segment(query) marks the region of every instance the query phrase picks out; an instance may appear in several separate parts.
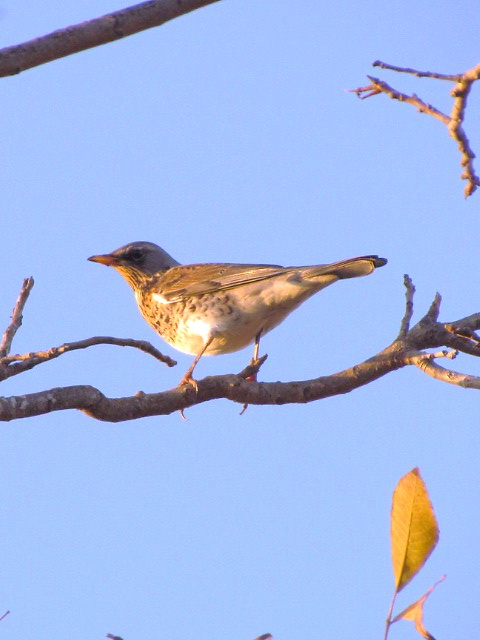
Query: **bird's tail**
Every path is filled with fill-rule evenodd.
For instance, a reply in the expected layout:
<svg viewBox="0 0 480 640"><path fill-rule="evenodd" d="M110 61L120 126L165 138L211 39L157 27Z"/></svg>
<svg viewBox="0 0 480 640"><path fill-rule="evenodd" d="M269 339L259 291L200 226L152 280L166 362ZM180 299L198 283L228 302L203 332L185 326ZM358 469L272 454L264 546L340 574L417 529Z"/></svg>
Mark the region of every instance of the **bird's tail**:
<svg viewBox="0 0 480 640"><path fill-rule="evenodd" d="M369 274L376 268L384 266L388 261L375 255L369 255L354 258L329 264L306 267L302 272L303 277L308 278L314 278L320 276L333 276L339 279L345 279L364 276Z"/></svg>

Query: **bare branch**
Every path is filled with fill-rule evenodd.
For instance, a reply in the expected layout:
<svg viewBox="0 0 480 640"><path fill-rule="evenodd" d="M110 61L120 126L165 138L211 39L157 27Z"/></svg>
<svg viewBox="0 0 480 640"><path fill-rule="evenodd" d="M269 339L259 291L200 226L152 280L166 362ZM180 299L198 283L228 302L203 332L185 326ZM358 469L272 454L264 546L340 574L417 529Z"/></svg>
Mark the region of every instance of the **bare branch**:
<svg viewBox="0 0 480 640"><path fill-rule="evenodd" d="M139 340L118 338L106 336L98 336L74 342L68 343L43 351L33 352L21 355L8 356L0 359L0 381L21 373L43 363L58 357L63 354L74 350L83 349L96 345L104 344L133 347L153 356L158 360L164 363L169 367L174 367L177 363L173 360L159 351L148 342Z"/></svg>
<svg viewBox="0 0 480 640"><path fill-rule="evenodd" d="M441 300L442 300L441 295L437 292L433 301L429 309L424 317L421 322L436 322L438 318L440 310Z"/></svg>
<svg viewBox="0 0 480 640"><path fill-rule="evenodd" d="M153 27L159 26L172 19L213 3L219 0L150 0L97 18L53 32L21 44L7 47L0 50L0 77L17 74L30 68L97 46L108 43Z"/></svg>
<svg viewBox="0 0 480 640"><path fill-rule="evenodd" d="M2 342L0 344L0 359L5 356L8 356L10 351L12 342L17 331L22 323L24 307L30 292L34 285L34 281L32 277L29 277L24 280L21 290L12 313L11 322L3 334Z"/></svg>
<svg viewBox="0 0 480 640"><path fill-rule="evenodd" d="M461 154L461 163L464 168L461 178L467 180L467 185L465 189L465 198L473 193L480 184L480 180L476 175L473 166L473 162L475 155L471 147L468 139L463 129L462 124L464 120L468 96L472 85L480 76L480 65L477 66L463 74L459 79L451 94L454 100L449 127L450 134L453 139L457 141L458 147Z"/></svg>
<svg viewBox="0 0 480 640"><path fill-rule="evenodd" d="M412 317L414 286L409 277L405 276L406 309L399 335L393 343L374 356L344 371L310 380L291 382L257 382L252 376L263 361L263 357L240 373L205 378L197 382L196 390L191 384L155 394L146 394L140 391L131 397L109 398L92 386L75 386L51 389L42 392L0 399L0 420L6 421L68 409L77 409L99 420L116 422L157 415L167 415L210 400L225 398L244 405L281 405L289 403L306 403L349 392L402 367L414 366L439 380L469 388L480 389L480 378L443 369L433 361L439 358L454 358L458 351L480 357L480 339L476 333L480 326L480 312L451 323L437 322L441 299L438 293L428 311L414 327L408 328ZM128 344L139 347L137 341L122 341L112 338L96 338L71 344L76 348L83 348L102 340L112 344ZM29 359L17 361L15 356L8 358L12 364L6 366L20 366ZM45 353L56 357L67 350L61 347ZM436 349L432 353L425 349Z"/></svg>
<svg viewBox="0 0 480 640"><path fill-rule="evenodd" d="M473 355L478 355L480 348L480 338L476 332L480 327L480 314L476 313L453 323L445 323L445 329L450 332L458 339L462 339L464 342L464 351ZM471 347L472 351L466 350Z"/></svg>
<svg viewBox="0 0 480 640"><path fill-rule="evenodd" d="M393 99L413 105L420 112L438 119L447 126L450 136L456 141L461 157L461 164L463 168L461 179L468 181L464 191L465 197L471 196L480 184L480 180L476 174L473 165L475 154L472 149L468 138L463 128L467 100L472 84L480 78L480 64L462 74L443 74L432 72L424 72L409 68L400 67L379 61L374 61L373 66L388 70L404 73L412 74L418 77L452 81L457 83L451 93L454 100L451 115L447 116L431 105L426 103L414 94L410 96L400 92L378 78L367 76L372 84L365 87L360 87L353 91L362 100L383 93Z"/></svg>
<svg viewBox="0 0 480 640"><path fill-rule="evenodd" d="M26 278L24 282L13 312L11 323L5 332L0 347L0 381L21 373L43 363L58 357L70 351L87 348L95 345L106 344L133 347L151 355L171 368L178 363L160 352L147 341L100 336L64 344L44 351L40 351L19 355L8 356L15 333L22 324L22 312L30 291L34 283L33 278Z"/></svg>
<svg viewBox="0 0 480 640"><path fill-rule="evenodd" d="M442 346L446 346L450 348L476 357L480 357L480 339L475 333L480 327L480 314L477 313L457 321L442 324L437 322L438 312L438 307L441 297L437 294L428 312L408 333L408 343L419 349L434 348Z"/></svg>
<svg viewBox="0 0 480 640"><path fill-rule="evenodd" d="M480 377L474 376L453 371L442 367L432 360L428 361L424 360L419 362L415 365L425 373L437 380L463 387L473 389L480 389Z"/></svg>
<svg viewBox="0 0 480 640"><path fill-rule="evenodd" d="M74 386L52 389L42 392L0 399L0 421L7 421L67 409L78 409L90 416L103 421L116 422L157 415L167 415L210 400L225 398L242 404L273 405L281 405L289 403L307 403L334 395L348 392L402 366L402 362L392 354L390 358L371 359L357 366L334 375L301 382L281 383L259 383L246 380L238 375L229 375L209 377L197 382L198 388L197 392L191 385L184 385L168 391L154 394L139 392L134 396L119 398L107 398L96 388L89 386Z"/></svg>
<svg viewBox="0 0 480 640"><path fill-rule="evenodd" d="M413 314L414 307L413 304L413 299L415 292L415 288L411 279L406 273L404 276L404 285L406 289L406 308L404 316L402 320L400 329L397 340L398 339L404 338L407 334L410 328L410 324Z"/></svg>
<svg viewBox="0 0 480 640"><path fill-rule="evenodd" d="M436 359L443 358L452 359L456 358L458 354L457 350L443 350L439 352L430 353L420 352L416 354L411 354L405 358L405 364L411 364L416 366L419 368L424 368L428 363L432 362Z"/></svg>
<svg viewBox="0 0 480 640"><path fill-rule="evenodd" d="M399 91L393 88L385 82L375 77L367 75L372 84L366 87L359 88L353 91L360 99L364 99L380 93L384 93L392 99L409 104L417 108L420 113L424 113L437 119L447 126L450 126L450 118L431 105L422 101L415 93L410 96ZM361 95L365 93L367 95Z"/></svg>
<svg viewBox="0 0 480 640"><path fill-rule="evenodd" d="M371 64L374 67L378 67L382 69L394 71L414 75L417 77L424 78L429 78L438 79L456 82L459 82L463 76L463 74L438 74L440 73L426 71L426 72L419 71L411 68L406 67L402 67L391 65L378 60Z"/></svg>

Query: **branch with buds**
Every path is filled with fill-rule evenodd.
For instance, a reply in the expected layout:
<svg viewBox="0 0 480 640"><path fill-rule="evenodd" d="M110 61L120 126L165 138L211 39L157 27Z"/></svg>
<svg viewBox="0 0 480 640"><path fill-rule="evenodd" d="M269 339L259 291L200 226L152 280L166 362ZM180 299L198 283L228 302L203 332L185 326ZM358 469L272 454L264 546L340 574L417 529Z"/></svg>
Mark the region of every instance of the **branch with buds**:
<svg viewBox="0 0 480 640"><path fill-rule="evenodd" d="M392 71L414 75L420 78L427 78L454 82L455 86L449 93L454 99L450 116L443 113L431 105L426 103L415 94L407 95L393 88L385 82L373 76L367 76L371 83L367 86L358 88L352 91L360 98L365 99L383 93L392 99L416 107L419 112L436 118L446 126L450 135L457 143L461 156L461 164L463 168L461 178L467 181L464 193L465 197L471 196L480 184L480 180L474 170L473 162L475 155L470 145L469 140L463 128L467 100L472 86L480 77L480 64L461 74L455 74L451 75L432 72L424 72L409 68L404 68L392 65L379 61L375 61L372 66Z"/></svg>

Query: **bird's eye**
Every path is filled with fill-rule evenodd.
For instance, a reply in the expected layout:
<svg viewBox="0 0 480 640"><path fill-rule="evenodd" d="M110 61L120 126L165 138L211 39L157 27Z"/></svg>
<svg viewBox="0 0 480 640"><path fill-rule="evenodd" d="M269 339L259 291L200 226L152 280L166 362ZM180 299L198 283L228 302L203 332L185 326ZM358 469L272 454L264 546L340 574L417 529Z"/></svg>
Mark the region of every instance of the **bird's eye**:
<svg viewBox="0 0 480 640"><path fill-rule="evenodd" d="M143 253L141 249L133 249L128 253L128 258L132 261L137 263L142 261L144 256L143 257Z"/></svg>

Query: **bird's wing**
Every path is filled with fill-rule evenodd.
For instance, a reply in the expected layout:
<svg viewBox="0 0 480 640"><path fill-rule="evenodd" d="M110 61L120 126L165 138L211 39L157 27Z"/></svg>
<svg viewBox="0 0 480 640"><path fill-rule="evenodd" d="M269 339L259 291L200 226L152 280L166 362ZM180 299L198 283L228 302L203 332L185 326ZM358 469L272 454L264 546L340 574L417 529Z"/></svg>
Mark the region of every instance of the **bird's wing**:
<svg viewBox="0 0 480 640"><path fill-rule="evenodd" d="M171 268L163 274L152 292L165 303L175 303L190 297L214 292L222 291L284 275L290 276L301 279L313 280L326 276L333 276L338 279L356 277L369 274L376 268L386 264L386 260L377 256L371 255L351 259L329 264L298 267L284 267L277 265L239 264L205 264L183 265ZM331 280L323 286L335 280Z"/></svg>
<svg viewBox="0 0 480 640"><path fill-rule="evenodd" d="M154 292L168 303L178 302L192 296L196 296L213 292L225 290L271 278L282 274L289 270L277 265L219 264L195 264L170 268L162 277Z"/></svg>

